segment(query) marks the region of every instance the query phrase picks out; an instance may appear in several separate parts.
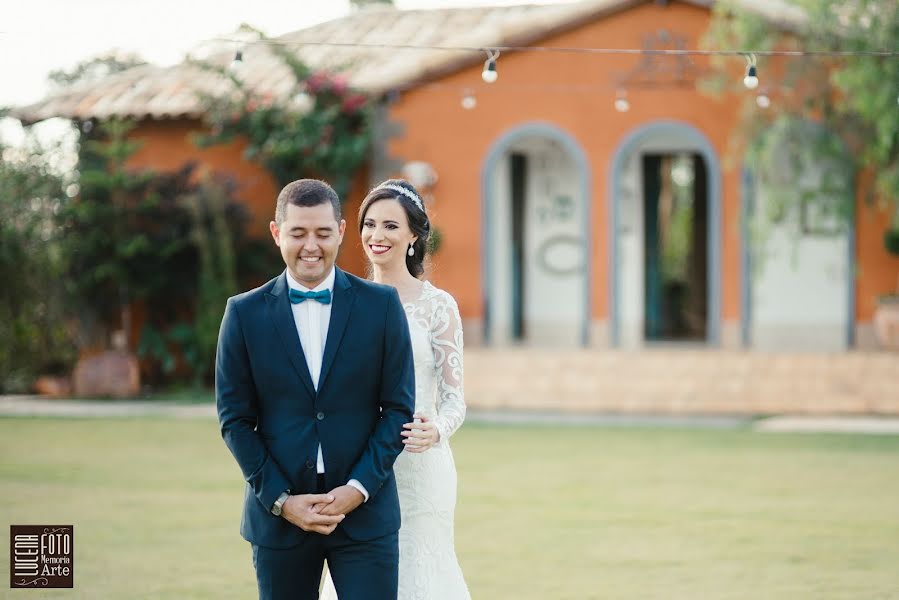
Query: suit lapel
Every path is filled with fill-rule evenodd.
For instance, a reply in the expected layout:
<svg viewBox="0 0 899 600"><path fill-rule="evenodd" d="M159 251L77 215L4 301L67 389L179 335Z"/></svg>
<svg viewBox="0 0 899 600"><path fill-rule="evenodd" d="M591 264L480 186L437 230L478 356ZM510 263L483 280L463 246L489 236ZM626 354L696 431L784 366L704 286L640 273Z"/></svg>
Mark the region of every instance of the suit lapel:
<svg viewBox="0 0 899 600"><path fill-rule="evenodd" d="M328 332L323 357L318 389L322 389L327 376L334 361L347 324L355 297L355 289L350 283L344 272L335 267L335 274L334 291Z"/></svg>
<svg viewBox="0 0 899 600"><path fill-rule="evenodd" d="M286 270L276 281L271 291L267 293L265 297L269 316L284 346L285 351L292 364L311 396L315 396L316 394L297 330L287 291Z"/></svg>

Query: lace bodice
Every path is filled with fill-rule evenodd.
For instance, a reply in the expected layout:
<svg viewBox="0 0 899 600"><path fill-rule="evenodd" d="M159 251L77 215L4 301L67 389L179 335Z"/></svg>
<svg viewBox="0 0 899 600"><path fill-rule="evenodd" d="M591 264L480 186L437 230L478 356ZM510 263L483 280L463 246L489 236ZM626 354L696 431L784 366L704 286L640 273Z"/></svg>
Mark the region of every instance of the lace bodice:
<svg viewBox="0 0 899 600"><path fill-rule="evenodd" d="M422 453L401 452L394 465L401 511L402 525L399 534L398 600L470 600L470 596L454 550L454 514L456 498L457 477L449 438L463 423L466 412L463 393L463 333L457 304L450 294L425 281L418 299L403 304L409 327L415 366L416 392L416 412L425 414L435 423L440 435L439 443ZM327 600L337 600L337 593L329 572L321 598Z"/></svg>
<svg viewBox="0 0 899 600"><path fill-rule="evenodd" d="M416 391L416 412L421 412L434 420L440 434L440 443L445 442L463 423L466 412L463 390L463 332L457 304L450 294L425 281L420 295L415 301L403 303L409 324L415 365Z"/></svg>

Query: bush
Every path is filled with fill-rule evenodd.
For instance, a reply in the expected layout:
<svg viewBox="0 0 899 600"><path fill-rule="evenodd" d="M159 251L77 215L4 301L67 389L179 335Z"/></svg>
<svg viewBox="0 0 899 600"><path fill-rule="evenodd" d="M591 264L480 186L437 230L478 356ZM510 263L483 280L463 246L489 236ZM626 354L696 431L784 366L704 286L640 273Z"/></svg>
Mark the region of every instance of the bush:
<svg viewBox="0 0 899 600"><path fill-rule="evenodd" d="M166 385L182 378L198 383L210 380L219 324L227 297L266 278L279 269L280 258L269 243L247 236L248 210L234 197L235 187L229 180L210 176L199 180L191 163L167 174L126 169L124 164L136 146L128 140L130 124L111 121L97 127L82 127L77 184L68 181L49 168L59 157L42 148L0 150L0 300L0 392L26 392L38 374L70 372L81 350L109 348L112 330L120 329L137 334L127 345L140 353L143 382Z"/></svg>
<svg viewBox="0 0 899 600"><path fill-rule="evenodd" d="M76 354L72 332L65 319L66 306L64 265L53 227L53 214L64 201L63 179L51 170L47 150L38 148L11 149L0 146L0 279L3 283L0 287L0 393L27 392L36 376L47 373L57 374L66 372L74 362Z"/></svg>

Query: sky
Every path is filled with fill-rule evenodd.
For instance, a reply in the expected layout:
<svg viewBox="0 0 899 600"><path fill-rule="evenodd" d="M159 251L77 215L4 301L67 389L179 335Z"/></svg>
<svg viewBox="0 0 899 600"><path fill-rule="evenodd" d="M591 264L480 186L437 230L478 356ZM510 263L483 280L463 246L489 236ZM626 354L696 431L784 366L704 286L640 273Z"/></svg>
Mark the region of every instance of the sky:
<svg viewBox="0 0 899 600"><path fill-rule="evenodd" d="M81 61L115 48L136 53L149 62L162 65L178 63L189 50L203 41L234 32L241 23L249 23L272 37L345 15L350 12L349 0L26 0L20 1L4 0L0 30L0 106L21 105L40 100L48 91L46 76L52 70L71 67ZM562 0L396 0L397 8L435 8L460 6L558 3Z"/></svg>

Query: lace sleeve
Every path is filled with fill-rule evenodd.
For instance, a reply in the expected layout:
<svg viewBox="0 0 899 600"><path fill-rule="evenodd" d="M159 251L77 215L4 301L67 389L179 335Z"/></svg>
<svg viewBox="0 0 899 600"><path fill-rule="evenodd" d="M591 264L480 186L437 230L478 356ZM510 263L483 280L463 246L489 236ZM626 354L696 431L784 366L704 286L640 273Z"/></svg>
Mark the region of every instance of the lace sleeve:
<svg viewBox="0 0 899 600"><path fill-rule="evenodd" d="M448 439L463 423L466 413L463 389L463 333L460 316L456 302L449 294L443 293L435 298L431 333L432 347L434 355L437 378L437 415L435 422L440 435L440 442Z"/></svg>

